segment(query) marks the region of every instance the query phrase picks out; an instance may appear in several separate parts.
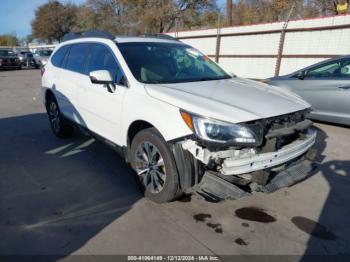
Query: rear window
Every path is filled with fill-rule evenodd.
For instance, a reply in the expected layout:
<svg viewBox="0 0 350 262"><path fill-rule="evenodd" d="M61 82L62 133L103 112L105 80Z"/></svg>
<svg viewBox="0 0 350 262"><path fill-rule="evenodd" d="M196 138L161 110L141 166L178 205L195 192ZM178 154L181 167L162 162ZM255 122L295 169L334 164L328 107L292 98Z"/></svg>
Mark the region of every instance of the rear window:
<svg viewBox="0 0 350 262"><path fill-rule="evenodd" d="M42 56L50 56L52 54L52 50L41 50L40 52L39 50L39 55Z"/></svg>
<svg viewBox="0 0 350 262"><path fill-rule="evenodd" d="M66 46L62 46L58 51L56 51L51 60L52 64L57 67L62 67L62 62L68 51L70 47L69 45L64 45Z"/></svg>
<svg viewBox="0 0 350 262"><path fill-rule="evenodd" d="M88 43L82 43L80 44L76 44L72 45L71 49L70 49L65 68L72 71L84 74L86 70L85 69L85 63L87 55L88 55L89 45Z"/></svg>
<svg viewBox="0 0 350 262"><path fill-rule="evenodd" d="M9 50L0 50L0 56L15 56L15 53L13 51Z"/></svg>

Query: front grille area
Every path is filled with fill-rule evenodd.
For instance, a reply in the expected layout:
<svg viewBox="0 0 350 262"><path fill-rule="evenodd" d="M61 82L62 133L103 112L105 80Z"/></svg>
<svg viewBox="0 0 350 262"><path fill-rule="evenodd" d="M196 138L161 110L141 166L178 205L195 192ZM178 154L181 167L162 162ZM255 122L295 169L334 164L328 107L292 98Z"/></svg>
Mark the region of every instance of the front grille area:
<svg viewBox="0 0 350 262"><path fill-rule="evenodd" d="M298 139L303 135L304 129L306 130L310 125L312 121L306 120L306 115L310 110L303 110L289 114L288 114L260 120L248 123L249 128L253 130L260 139L260 147L258 147L259 152L265 153L268 152L273 152L294 141Z"/></svg>
<svg viewBox="0 0 350 262"><path fill-rule="evenodd" d="M288 114L271 118L267 119L266 120L266 127L265 134L270 131L285 128L291 127L295 125L300 122L304 121L305 117L308 112L309 111L302 110L304 111L300 111L290 114Z"/></svg>
<svg viewBox="0 0 350 262"><path fill-rule="evenodd" d="M259 152L262 153L274 152L291 143L300 138L300 134L296 132L295 134L277 137L269 138L265 139L264 144L259 148Z"/></svg>

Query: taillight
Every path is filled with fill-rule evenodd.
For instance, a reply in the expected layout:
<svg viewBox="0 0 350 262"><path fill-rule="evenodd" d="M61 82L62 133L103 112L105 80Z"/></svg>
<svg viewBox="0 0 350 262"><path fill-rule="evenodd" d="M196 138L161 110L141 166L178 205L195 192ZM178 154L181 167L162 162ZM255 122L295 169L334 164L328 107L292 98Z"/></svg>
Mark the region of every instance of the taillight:
<svg viewBox="0 0 350 262"><path fill-rule="evenodd" d="M45 66L41 67L41 77L44 75L45 71L45 67L43 67Z"/></svg>

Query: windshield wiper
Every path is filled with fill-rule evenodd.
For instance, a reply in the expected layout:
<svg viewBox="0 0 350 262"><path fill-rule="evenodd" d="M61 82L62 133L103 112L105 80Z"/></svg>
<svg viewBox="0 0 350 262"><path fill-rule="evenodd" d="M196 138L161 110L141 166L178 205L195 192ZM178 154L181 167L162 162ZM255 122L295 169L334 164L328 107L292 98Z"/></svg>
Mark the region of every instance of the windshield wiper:
<svg viewBox="0 0 350 262"><path fill-rule="evenodd" d="M231 76L227 75L219 77L206 77L181 79L175 79L167 81L161 81L155 80L147 81L143 81L143 83L148 84L172 84L181 83L192 82L209 81L220 80L224 79L228 79L232 78Z"/></svg>
<svg viewBox="0 0 350 262"><path fill-rule="evenodd" d="M228 79L232 77L228 76L223 76L221 77L203 77L198 79L197 81L206 81L217 80Z"/></svg>
<svg viewBox="0 0 350 262"><path fill-rule="evenodd" d="M203 77L196 80L199 81L206 81L217 80L217 78L207 77Z"/></svg>

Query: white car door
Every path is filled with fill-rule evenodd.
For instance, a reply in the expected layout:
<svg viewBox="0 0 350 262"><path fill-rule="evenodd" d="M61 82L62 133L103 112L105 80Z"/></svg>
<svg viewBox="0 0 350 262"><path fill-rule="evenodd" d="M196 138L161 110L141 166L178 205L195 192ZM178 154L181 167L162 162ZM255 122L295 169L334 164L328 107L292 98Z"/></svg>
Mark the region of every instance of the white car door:
<svg viewBox="0 0 350 262"><path fill-rule="evenodd" d="M69 52L71 45L65 45L60 48L53 56L51 60L53 67L51 79L52 79L52 85L50 87L54 93L59 105L61 112L67 117L72 118L72 109L73 107L72 102L76 94L73 89L68 87L66 80L66 71L64 67L66 61L65 57L66 58ZM67 98L70 97L70 99Z"/></svg>
<svg viewBox="0 0 350 262"><path fill-rule="evenodd" d="M83 121L77 109L77 97L79 85L86 75L84 75L86 62L87 60L86 58L88 53L89 45L85 43L81 43L77 44L73 44L66 47L61 47L68 49L64 59L61 62L60 67L56 68L54 75L54 85L52 88L58 101L61 110L65 116L79 123Z"/></svg>
<svg viewBox="0 0 350 262"><path fill-rule="evenodd" d="M79 105L79 111L83 118L88 129L110 141L118 145L122 144L120 140L121 117L123 100L128 89L125 85L121 84L121 79L124 79L124 76L117 60L115 56L108 46L100 43L91 43L88 60L87 73L86 77L81 81L78 95ZM93 84L88 76L89 72L96 70L108 70L111 74L115 82L116 87L115 92L109 92L107 87L102 84Z"/></svg>

